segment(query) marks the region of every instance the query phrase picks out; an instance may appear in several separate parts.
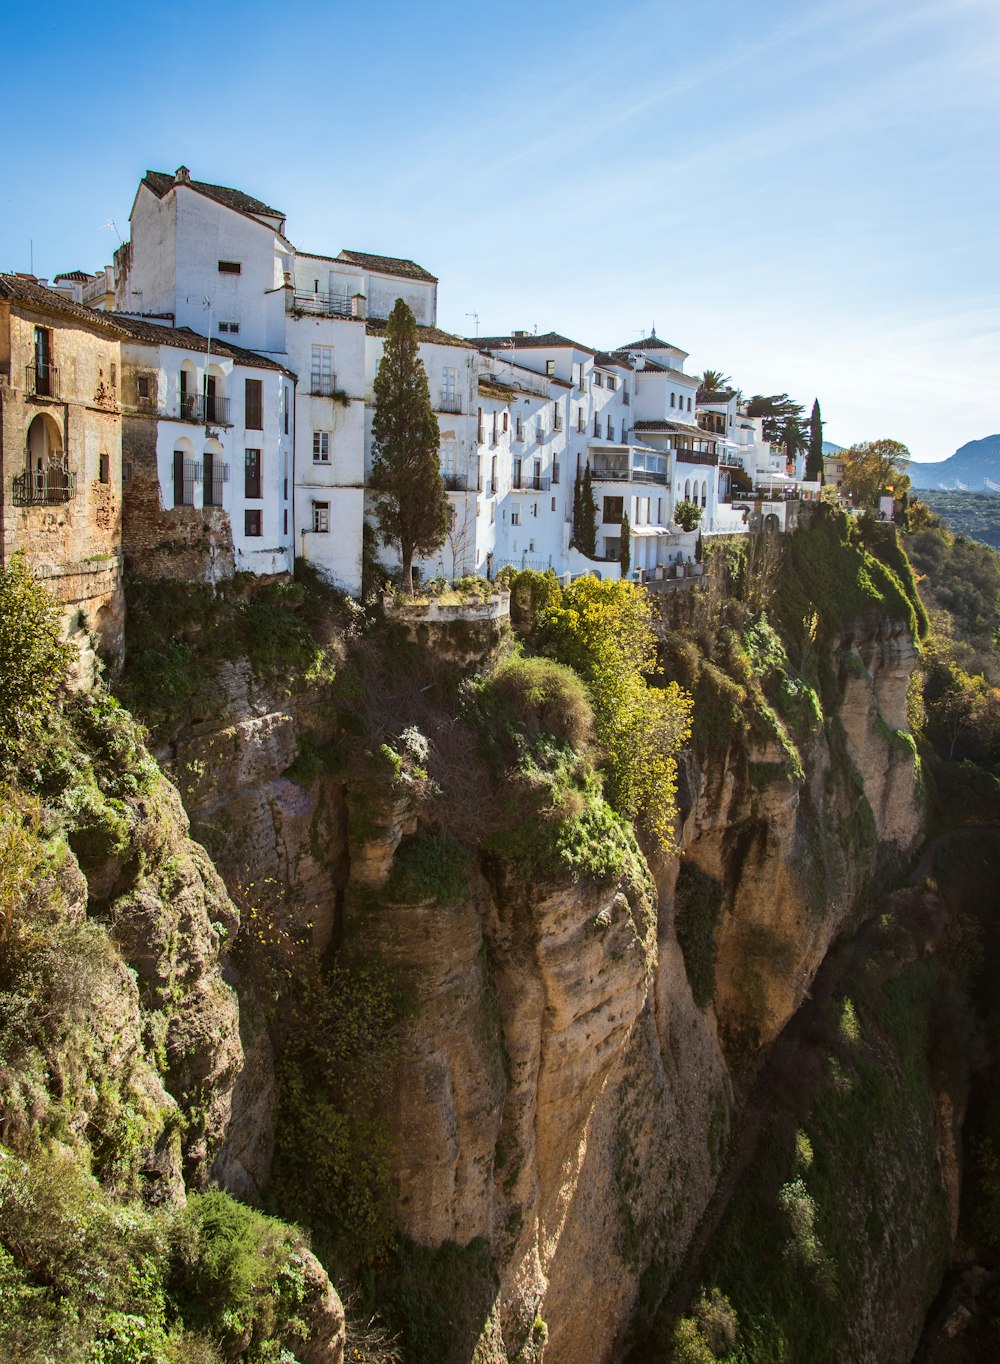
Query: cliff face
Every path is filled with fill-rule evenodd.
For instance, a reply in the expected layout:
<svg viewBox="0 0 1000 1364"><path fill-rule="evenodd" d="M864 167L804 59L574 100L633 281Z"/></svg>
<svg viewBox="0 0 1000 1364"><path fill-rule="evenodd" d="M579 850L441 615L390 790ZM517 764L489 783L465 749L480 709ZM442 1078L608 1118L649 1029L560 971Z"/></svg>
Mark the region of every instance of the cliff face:
<svg viewBox="0 0 1000 1364"><path fill-rule="evenodd" d="M792 777L767 745L735 746L712 761L689 763L680 860L658 868L648 906L624 885L560 878L524 883L475 848L462 892L447 899L392 888L399 851L424 829L419 785L350 782L329 760L312 767L302 759L336 737L336 723L315 699L275 694L238 666L225 672L211 718L186 725L164 751L194 822L230 885L272 877L283 919L321 951L333 942L376 953L403 982L410 1005L400 1029L393 1090L382 1111L389 1128L401 1229L422 1246L484 1241L497 1274L487 1285L476 1359L545 1359L551 1364L615 1358L635 1318L653 1306L686 1254L715 1188L751 1073L806 996L831 943L860 920L859 898L876 865L903 861L921 834L922 804L904 703L916 652L906 625L884 621L876 628L845 632L834 647L837 701L803 750L804 776ZM241 1152L227 1167L224 1150L215 1167L239 1188L265 1186L275 1118L268 1042L244 1009L244 1039L252 1063L234 1092ZM694 877L716 909L683 932L674 918L679 866L687 897ZM694 958L699 943L708 961L708 985Z"/></svg>

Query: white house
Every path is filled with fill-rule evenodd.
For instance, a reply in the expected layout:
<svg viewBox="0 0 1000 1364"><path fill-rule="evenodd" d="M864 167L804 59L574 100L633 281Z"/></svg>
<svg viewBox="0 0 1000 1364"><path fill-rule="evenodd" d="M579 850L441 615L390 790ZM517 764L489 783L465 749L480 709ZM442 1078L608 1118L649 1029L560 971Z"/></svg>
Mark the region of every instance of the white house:
<svg viewBox="0 0 1000 1364"><path fill-rule="evenodd" d="M192 542L192 530L201 529L216 545L211 574L239 571L267 574L292 571L294 550L291 513L292 425L295 377L289 369L263 356L185 329L113 312L115 322L127 336L122 343L124 499L124 551L140 563L154 552L155 544L173 536L179 548Z"/></svg>

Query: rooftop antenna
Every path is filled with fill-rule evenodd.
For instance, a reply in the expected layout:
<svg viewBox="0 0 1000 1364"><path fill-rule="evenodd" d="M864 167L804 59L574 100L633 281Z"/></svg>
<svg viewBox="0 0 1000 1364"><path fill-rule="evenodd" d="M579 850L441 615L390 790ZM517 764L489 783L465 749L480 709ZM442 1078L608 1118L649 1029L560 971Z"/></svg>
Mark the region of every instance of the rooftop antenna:
<svg viewBox="0 0 1000 1364"><path fill-rule="evenodd" d="M118 238L120 245L123 245L123 240L114 220L109 218L107 221L100 225L99 230L105 230L109 229L113 230Z"/></svg>
<svg viewBox="0 0 1000 1364"><path fill-rule="evenodd" d="M474 311L468 312L465 315L474 319L475 325L475 333L477 340L479 335L479 314Z"/></svg>

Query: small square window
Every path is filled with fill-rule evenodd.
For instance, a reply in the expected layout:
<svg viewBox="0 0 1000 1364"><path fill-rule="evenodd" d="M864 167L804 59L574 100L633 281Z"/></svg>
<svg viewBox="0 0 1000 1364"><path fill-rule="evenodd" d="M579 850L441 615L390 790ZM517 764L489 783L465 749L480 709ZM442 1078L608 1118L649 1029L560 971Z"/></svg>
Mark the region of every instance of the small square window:
<svg viewBox="0 0 1000 1364"><path fill-rule="evenodd" d="M329 530L329 502L313 502L313 531L319 533L327 533Z"/></svg>
<svg viewBox="0 0 1000 1364"><path fill-rule="evenodd" d="M556 363L554 359L550 359L546 361L546 377L555 377Z"/></svg>
<svg viewBox="0 0 1000 1364"><path fill-rule="evenodd" d="M137 397L141 400L148 400L150 393L150 380L148 376L138 376L136 382Z"/></svg>
<svg viewBox="0 0 1000 1364"><path fill-rule="evenodd" d="M238 334L240 330L240 323L233 321L219 321L218 329L220 334Z"/></svg>
<svg viewBox="0 0 1000 1364"><path fill-rule="evenodd" d="M329 463L330 457L330 433L326 431L313 431L313 463Z"/></svg>
<svg viewBox="0 0 1000 1364"><path fill-rule="evenodd" d="M262 511L258 510L245 510L245 537L262 537Z"/></svg>

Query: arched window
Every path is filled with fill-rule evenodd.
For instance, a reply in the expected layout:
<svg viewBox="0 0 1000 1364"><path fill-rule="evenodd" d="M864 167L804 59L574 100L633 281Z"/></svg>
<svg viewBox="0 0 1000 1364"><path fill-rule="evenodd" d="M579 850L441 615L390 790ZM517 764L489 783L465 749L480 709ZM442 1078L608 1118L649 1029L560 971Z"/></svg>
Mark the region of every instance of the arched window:
<svg viewBox="0 0 1000 1364"><path fill-rule="evenodd" d="M220 443L214 439L205 442L203 450L203 506L223 506L224 483L229 482L229 467L224 461L224 452Z"/></svg>
<svg viewBox="0 0 1000 1364"><path fill-rule="evenodd" d="M690 479L685 480L684 489L684 501L690 500Z"/></svg>
<svg viewBox="0 0 1000 1364"><path fill-rule="evenodd" d="M701 491L701 504L702 508L707 508L707 498L708 494L707 489L707 481L703 481Z"/></svg>
<svg viewBox="0 0 1000 1364"><path fill-rule="evenodd" d="M172 458L173 507L190 506L194 504L195 460L190 441L185 438L176 440Z"/></svg>
<svg viewBox="0 0 1000 1364"><path fill-rule="evenodd" d="M14 505L46 505L68 501L75 493L75 477L69 473L66 454L63 447L62 434L58 425L48 413L37 413L27 429L25 451L25 471L14 480Z"/></svg>

